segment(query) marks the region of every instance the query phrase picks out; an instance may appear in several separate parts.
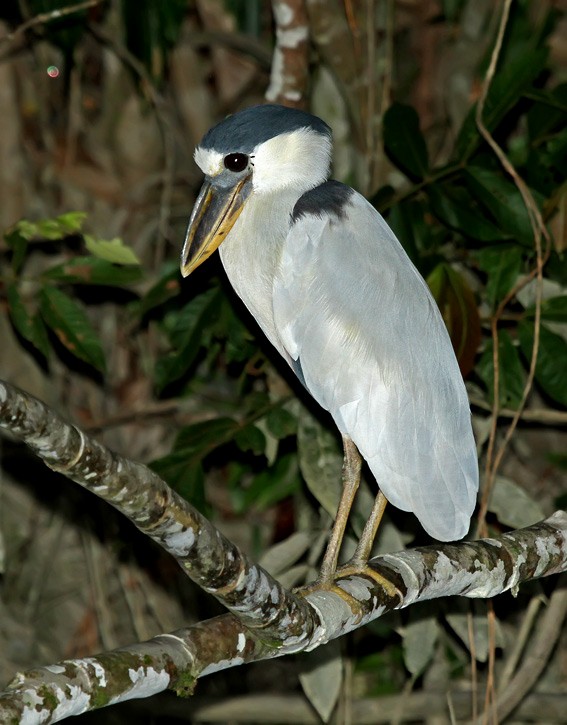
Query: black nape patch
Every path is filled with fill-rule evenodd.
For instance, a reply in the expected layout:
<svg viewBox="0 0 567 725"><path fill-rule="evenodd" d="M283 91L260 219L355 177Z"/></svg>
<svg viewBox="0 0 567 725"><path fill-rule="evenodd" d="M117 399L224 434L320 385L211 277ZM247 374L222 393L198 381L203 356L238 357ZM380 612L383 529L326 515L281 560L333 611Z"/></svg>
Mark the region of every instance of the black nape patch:
<svg viewBox="0 0 567 725"><path fill-rule="evenodd" d="M343 219L346 215L346 208L349 203L351 198L354 193L353 189L335 180L330 180L303 194L296 203L292 213L291 219L293 223L297 222L301 217L309 215L316 216L322 218L324 214L336 217L338 219Z"/></svg>

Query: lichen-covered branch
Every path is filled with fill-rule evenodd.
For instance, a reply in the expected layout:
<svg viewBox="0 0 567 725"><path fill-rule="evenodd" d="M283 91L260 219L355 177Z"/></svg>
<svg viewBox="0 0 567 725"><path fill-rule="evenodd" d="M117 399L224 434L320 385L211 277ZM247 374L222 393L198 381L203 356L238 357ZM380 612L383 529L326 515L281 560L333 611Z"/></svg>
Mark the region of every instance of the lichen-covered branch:
<svg viewBox="0 0 567 725"><path fill-rule="evenodd" d="M90 710L129 699L147 697L167 689L190 696L197 679L208 674L258 660L273 658L286 653L288 648L269 645L257 630L249 630L234 615L225 615L176 632L160 635L146 642L88 658L72 660L18 674L5 693L0 693L0 722L50 723ZM517 587L524 580L567 569L567 514L558 512L542 523L492 539L449 545L438 545L383 556L372 560L373 567L396 583L402 598L385 599L379 585L372 580L359 576L349 576L339 580L340 586L358 600L361 609L354 614L345 599L331 591L310 591L305 598L319 612L320 626L309 640L304 639L300 649L311 650L388 612L421 601L449 595L476 597L492 596ZM292 641L290 649L297 648Z"/></svg>
<svg viewBox="0 0 567 725"><path fill-rule="evenodd" d="M307 15L305 5L305 0L272 0L272 4L276 29L276 39L270 77L270 83L265 95L268 101L282 104L288 106L301 108L305 106L308 81L309 32Z"/></svg>
<svg viewBox="0 0 567 725"><path fill-rule="evenodd" d="M515 590L522 581L567 570L567 514L560 511L539 524L492 539L430 546L378 557L370 565L395 586L395 594L388 594L375 579L339 570L336 591L309 587L292 595L241 552L149 469L115 454L57 416L36 398L0 381L0 426L24 440L53 470L60 471L111 503L175 557L190 577L234 613L142 643L94 657L66 661L18 675L5 694L0 695L0 721L45 723L126 699L148 696L168 688L189 694L197 677L249 662L312 649L357 628L387 612L420 601L445 596L490 597L507 590Z"/></svg>
<svg viewBox="0 0 567 725"><path fill-rule="evenodd" d="M302 599L286 590L262 568L252 562L191 505L168 486L160 477L147 467L114 453L63 419L34 397L0 380L0 426L20 438L52 469L63 474L110 503L174 557L192 580L217 599L249 628L259 627L272 644L293 642L298 650L309 640L318 623L313 609Z"/></svg>

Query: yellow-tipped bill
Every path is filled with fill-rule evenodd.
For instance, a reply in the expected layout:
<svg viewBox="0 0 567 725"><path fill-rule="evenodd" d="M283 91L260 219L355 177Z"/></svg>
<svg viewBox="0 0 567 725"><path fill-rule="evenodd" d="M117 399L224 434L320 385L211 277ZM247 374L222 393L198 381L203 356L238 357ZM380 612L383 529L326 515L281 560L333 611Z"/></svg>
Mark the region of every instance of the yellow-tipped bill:
<svg viewBox="0 0 567 725"><path fill-rule="evenodd" d="M224 240L240 214L244 204L252 189L252 179L248 176L240 181L232 188L224 189L205 182L196 201L189 223L182 252L180 266L182 275L186 277L212 254Z"/></svg>

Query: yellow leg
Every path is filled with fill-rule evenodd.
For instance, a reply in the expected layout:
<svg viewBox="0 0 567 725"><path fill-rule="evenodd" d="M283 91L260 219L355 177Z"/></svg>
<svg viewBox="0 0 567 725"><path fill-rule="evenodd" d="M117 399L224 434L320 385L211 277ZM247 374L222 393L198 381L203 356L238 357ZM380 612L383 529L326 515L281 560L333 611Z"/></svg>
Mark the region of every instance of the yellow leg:
<svg viewBox="0 0 567 725"><path fill-rule="evenodd" d="M342 479L343 489L335 521L321 567L319 580L320 584L329 584L333 582L341 546L349 515L354 499L360 483L361 457L353 441L348 437L343 435L344 458Z"/></svg>
<svg viewBox="0 0 567 725"><path fill-rule="evenodd" d="M353 441L348 436L343 436L344 457L342 478L343 489L333 528L321 567L319 579L311 585L300 589L300 593L304 596L319 589L325 589L333 591L346 601L354 612L358 612L362 617L362 607L360 603L335 583L336 576L345 577L352 575L365 575L380 584L389 595L397 595L401 598L401 594L394 585L372 569L367 564L372 548L387 502L386 496L379 491L370 516L365 525L359 542L352 558L337 571L338 558L349 516L360 481L362 459Z"/></svg>
<svg viewBox="0 0 567 725"><path fill-rule="evenodd" d="M377 496L370 516L366 523L353 557L343 566L337 572L338 577L346 577L352 575L364 575L374 580L391 596L397 596L402 600L402 595L392 582L386 579L377 572L372 569L368 564L374 541L388 501L380 490Z"/></svg>
<svg viewBox="0 0 567 725"><path fill-rule="evenodd" d="M386 506L388 502L384 494L379 490L370 516L365 525L360 539L350 563L355 563L366 564L370 557L374 541L384 513Z"/></svg>

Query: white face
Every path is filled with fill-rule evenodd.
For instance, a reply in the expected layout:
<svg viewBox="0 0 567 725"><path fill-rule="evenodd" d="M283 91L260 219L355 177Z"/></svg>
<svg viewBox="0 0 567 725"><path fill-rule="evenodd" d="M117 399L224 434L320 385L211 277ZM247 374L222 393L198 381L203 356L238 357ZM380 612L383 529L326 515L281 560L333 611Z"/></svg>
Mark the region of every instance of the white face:
<svg viewBox="0 0 567 725"><path fill-rule="evenodd" d="M330 138L305 127L289 133L282 134L260 144L249 154L253 189L256 194L269 194L285 189L295 189L302 193L324 182L329 174L332 147ZM224 155L215 150L198 147L194 155L195 162L205 174L213 179L221 174L230 174L224 166Z"/></svg>

